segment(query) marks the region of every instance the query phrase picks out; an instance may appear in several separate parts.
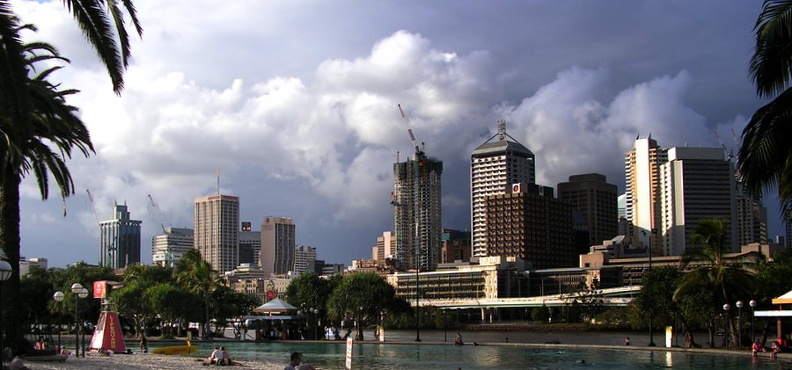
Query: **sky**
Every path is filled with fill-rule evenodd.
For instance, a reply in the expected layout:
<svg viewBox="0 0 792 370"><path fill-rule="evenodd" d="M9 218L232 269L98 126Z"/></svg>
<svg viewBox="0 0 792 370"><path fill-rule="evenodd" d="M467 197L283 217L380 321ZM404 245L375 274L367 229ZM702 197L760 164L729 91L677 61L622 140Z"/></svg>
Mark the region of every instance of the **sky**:
<svg viewBox="0 0 792 370"><path fill-rule="evenodd" d="M636 138L651 135L662 147L687 146L723 147L736 152L743 127L753 112L765 102L757 98L746 69L754 46L753 27L762 5L760 1L548 1L500 0L491 1L241 0L220 3L206 0L134 1L145 34L132 42L133 59L125 76L125 89L120 96L113 94L108 75L61 1L12 0L12 6L23 22L37 25L39 32L25 34L24 41L47 41L72 61L52 79L82 92L70 99L89 129L96 153L89 158L73 157L69 162L77 191L63 203L56 195L43 202L31 175L22 183L21 255L48 258L50 266L61 267L80 261L99 262L99 220L110 219L114 202L127 205L133 219L142 220L142 263L151 263L151 238L165 227L192 227L194 198L218 193L240 197L241 221L251 221L255 231L266 216L290 217L295 221L297 244L316 247L319 260L349 265L352 259L369 259L377 236L393 228L392 167L398 156L403 162L414 148L397 106L401 104L418 141L425 143L426 153L443 161L443 227L462 230L470 229L469 161L472 150L497 132L497 120L505 119L508 133L536 154L537 183L553 187L576 174L599 172L624 191L624 157ZM783 232L774 198L765 200L770 211L770 237Z"/></svg>

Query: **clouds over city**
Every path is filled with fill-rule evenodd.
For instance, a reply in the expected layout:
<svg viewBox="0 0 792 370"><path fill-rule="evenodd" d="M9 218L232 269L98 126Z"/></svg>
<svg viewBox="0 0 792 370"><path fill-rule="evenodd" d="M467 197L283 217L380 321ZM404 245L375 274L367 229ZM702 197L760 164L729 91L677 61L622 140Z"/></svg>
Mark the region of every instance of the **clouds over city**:
<svg viewBox="0 0 792 370"><path fill-rule="evenodd" d="M574 174L599 171L623 189L623 158L636 136L652 135L664 146L720 146L719 138L731 147L733 130L739 133L756 104L744 74L750 43L750 16L735 17L747 27L734 46L721 51L695 47L696 40L668 40L647 30L656 46L686 44L705 62L726 53L736 59L727 66L680 65L681 56L651 55L635 65L624 65L643 44L596 37L597 24L581 25L587 50L601 50L588 61L573 51L583 42L570 36L549 40L492 29L472 14L477 2L462 2L458 22L447 30L400 13L392 18L361 19L353 28L351 16L365 11L380 15L384 10L367 3L353 1L355 14L346 14L314 1L296 4L270 3L272 9L253 2L225 7L213 13L197 3L137 4L145 30L144 39L134 41L134 61L126 76L126 88L121 96L113 95L106 76L60 2L15 1L15 7L25 21L38 24L41 31L34 36L57 45L74 62L56 76L66 85L83 91L70 102L79 107L98 152L91 158L71 161L78 193L67 201L68 217L60 218L61 204L54 199L41 204L31 181L25 184L23 207L23 255L48 257L57 265L96 260L98 237L94 207L106 218L113 201L128 203L133 218L144 220L143 256L150 261L148 241L164 222L176 226L192 226L192 198L216 192L218 170L221 192L241 197L243 219L258 224L265 215L294 217L300 244L317 246L320 258L348 264L350 258L367 258L378 234L392 228L393 218L388 196L393 185L392 163L413 154L407 127L409 123L428 154L444 161L444 227L469 228L468 164L470 151L495 133L498 118L507 120L507 132L537 154L537 182L553 186ZM555 21L531 16L532 6L520 5L514 11L524 13L526 29L544 21L549 28ZM712 89L732 84L735 91L715 91L702 85L724 78ZM38 235L35 230L44 226L66 236ZM742 67L740 77L723 73L733 64ZM88 205L82 189L90 189L96 198L93 206ZM406 2L407 9L427 11L425 4ZM54 242L68 245L71 253L60 255ZM668 20L660 17L646 23L651 29ZM735 100L743 102L721 109L718 104ZM402 120L396 104L402 105L409 122ZM165 220L148 201L151 193ZM559 60L541 60L542 53L556 56ZM298 26L286 23L294 18L304 19ZM718 99L717 94L743 94ZM638 5L636 12L649 11Z"/></svg>

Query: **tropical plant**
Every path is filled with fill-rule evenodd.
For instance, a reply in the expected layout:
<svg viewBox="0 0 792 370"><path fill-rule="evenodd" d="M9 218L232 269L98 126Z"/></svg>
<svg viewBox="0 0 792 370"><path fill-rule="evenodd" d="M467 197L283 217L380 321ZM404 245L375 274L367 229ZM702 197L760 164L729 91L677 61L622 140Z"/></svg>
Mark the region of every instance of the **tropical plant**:
<svg viewBox="0 0 792 370"><path fill-rule="evenodd" d="M222 284L219 278L217 271L212 269L211 265L203 259L199 250L195 249L191 249L184 253L182 257L177 263L175 267L176 282L188 291L199 295L203 298L205 321L203 327L203 336L208 339L212 298L212 294L215 289Z"/></svg>
<svg viewBox="0 0 792 370"><path fill-rule="evenodd" d="M789 87L792 77L792 19L792 0L765 0L763 7L754 27L756 42L755 52L750 61L749 71L759 97L776 97L767 104L759 108L753 115L743 131L741 144L738 154L738 168L743 184L754 193L760 193L763 189L778 186L778 194L784 219L792 221L792 144L787 140L792 134L792 91Z"/></svg>
<svg viewBox="0 0 792 370"><path fill-rule="evenodd" d="M395 305L395 289L376 273L355 273L344 276L341 284L333 290L328 303L328 316L332 319L336 320L353 319L356 324L355 340L363 340L363 329L372 324L379 325L383 311Z"/></svg>
<svg viewBox="0 0 792 370"><path fill-rule="evenodd" d="M731 250L726 241L728 237L728 225L725 220L717 218L703 218L695 227L690 236L686 254L683 256L682 269L684 273L674 294L675 299L696 289L716 288L716 299L724 303L732 301L733 294L751 292L755 282L753 278L757 261L756 256L751 253L726 259ZM737 333L731 320L729 322L730 331L733 335L734 343L738 343Z"/></svg>

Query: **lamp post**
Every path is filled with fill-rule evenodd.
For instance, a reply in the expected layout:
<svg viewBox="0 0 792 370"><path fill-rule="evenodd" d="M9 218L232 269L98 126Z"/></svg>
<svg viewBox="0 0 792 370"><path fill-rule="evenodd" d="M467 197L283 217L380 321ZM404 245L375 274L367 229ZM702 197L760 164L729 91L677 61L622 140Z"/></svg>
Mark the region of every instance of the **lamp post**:
<svg viewBox="0 0 792 370"><path fill-rule="evenodd" d="M755 317L755 308L757 305L757 301L753 299L749 301L749 304L751 308L751 333L752 343L756 342L755 335L754 323Z"/></svg>
<svg viewBox="0 0 792 370"><path fill-rule="evenodd" d="M652 253L653 255L652 246L652 241L653 237L656 233L656 229L652 228L650 231L648 242L648 267L647 271L651 271L652 267ZM651 313L649 316L649 341L648 346L652 347L656 346L656 345L653 339L653 316ZM646 231L642 231L643 234L646 235Z"/></svg>
<svg viewBox="0 0 792 370"><path fill-rule="evenodd" d="M82 331L82 327L81 322L79 311L79 298L83 298L87 297L88 293L87 289L83 287L80 283L75 283L70 286L71 291L75 294L75 316L76 320L75 341L76 352L75 354L78 358L80 355L80 347L79 336ZM82 354L83 358L85 354L84 348Z"/></svg>
<svg viewBox="0 0 792 370"><path fill-rule="evenodd" d="M0 282L8 280L11 276L13 271L10 263L4 260L0 260ZM5 348L3 341L4 336L5 338L4 316L2 311L3 307L2 300L2 293L0 293L0 350ZM0 291L3 289L0 287Z"/></svg>
<svg viewBox="0 0 792 370"><path fill-rule="evenodd" d="M736 334L735 332L736 336L737 339L735 344L737 349L741 349L742 335L741 337L742 332L741 311L743 306L743 302L739 299L735 304L738 309L737 327Z"/></svg>
<svg viewBox="0 0 792 370"><path fill-rule="evenodd" d="M730 318L729 317L729 311L731 307L728 303L727 303L723 305L723 307L725 320L724 333L724 338L725 348L729 350L729 338L731 334L730 332L729 323Z"/></svg>
<svg viewBox="0 0 792 370"><path fill-rule="evenodd" d="M321 319L319 315L319 309L317 308L313 308L313 312L316 317L317 321L317 326L315 332L315 339L317 340L321 339L319 337L319 330L321 326Z"/></svg>
<svg viewBox="0 0 792 370"><path fill-rule="evenodd" d="M53 299L60 303L64 300L65 296L63 292L61 291L56 291L53 295ZM61 330L60 323L57 324L58 336L58 353L60 353L61 349Z"/></svg>

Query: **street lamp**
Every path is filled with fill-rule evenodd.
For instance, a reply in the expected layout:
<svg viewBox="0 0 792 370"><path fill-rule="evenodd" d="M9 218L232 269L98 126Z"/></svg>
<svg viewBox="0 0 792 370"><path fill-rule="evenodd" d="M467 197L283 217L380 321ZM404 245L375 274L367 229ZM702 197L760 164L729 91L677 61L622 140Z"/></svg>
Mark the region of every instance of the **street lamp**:
<svg viewBox="0 0 792 370"><path fill-rule="evenodd" d="M81 322L79 311L79 302L78 298L86 298L88 294L87 289L83 287L80 283L75 283L70 286L71 291L75 294L75 313L76 323L75 338L76 356L79 357L80 355L80 348L79 335L82 331L82 327ZM84 348L82 355L84 358L85 352Z"/></svg>
<svg viewBox="0 0 792 370"><path fill-rule="evenodd" d="M60 303L64 300L65 296L63 292L61 291L56 291L53 295L53 299ZM59 322L57 326L58 334L58 353L62 352L61 351L61 329L60 324Z"/></svg>
<svg viewBox="0 0 792 370"><path fill-rule="evenodd" d="M749 301L749 304L751 308L752 313L751 318L751 333L752 343L756 342L755 335L754 325L755 313L755 308L757 305L757 301L753 299Z"/></svg>
<svg viewBox="0 0 792 370"><path fill-rule="evenodd" d="M731 335L729 325L729 311L731 307L728 303L727 303L723 305L723 306L725 321L724 334L724 338L725 348L729 350L729 336Z"/></svg>
<svg viewBox="0 0 792 370"><path fill-rule="evenodd" d="M736 342L736 347L741 350L741 343L742 339L741 334L742 331L741 312L743 306L743 302L739 299L735 304L738 309L737 327L736 334L737 339Z"/></svg>
<svg viewBox="0 0 792 370"><path fill-rule="evenodd" d="M13 270L9 262L4 260L0 260L0 282L8 280L11 277ZM5 337L4 324L2 310L3 307L2 302L2 295L0 292L0 349L5 348L3 342L3 338ZM0 287L0 291L2 291L2 287Z"/></svg>
<svg viewBox="0 0 792 370"><path fill-rule="evenodd" d="M652 267L652 253L653 255L652 246L652 240L657 231L654 227L650 231L648 242L648 271L651 271ZM654 347L656 345L653 339L653 316L651 313L649 316L649 341L648 346ZM642 229L642 233L646 236L646 231Z"/></svg>

